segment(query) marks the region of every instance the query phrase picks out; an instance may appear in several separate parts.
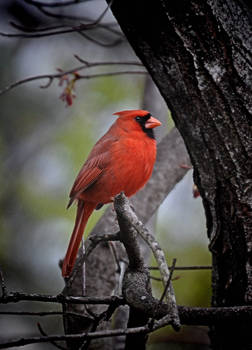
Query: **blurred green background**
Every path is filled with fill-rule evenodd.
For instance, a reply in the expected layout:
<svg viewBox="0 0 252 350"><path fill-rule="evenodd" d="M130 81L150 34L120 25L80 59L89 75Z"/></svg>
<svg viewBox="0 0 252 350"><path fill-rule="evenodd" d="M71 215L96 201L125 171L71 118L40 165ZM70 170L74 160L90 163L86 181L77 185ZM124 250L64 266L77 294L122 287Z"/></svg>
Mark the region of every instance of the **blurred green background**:
<svg viewBox="0 0 252 350"><path fill-rule="evenodd" d="M68 195L75 177L94 143L104 133L115 118L112 114L119 110L141 108L146 77L142 75L124 75L77 81L76 96L73 106L66 107L59 97L63 91L56 79L48 89L39 88L46 80L33 82L22 85L1 96L0 140L1 160L0 178L1 182L0 264L9 290L39 293L56 294L62 290L63 282L57 262L64 256L72 228L75 215L75 207L66 210ZM68 69L81 65L73 58L74 53L89 61L136 61L137 59L126 41L115 47L110 48L102 47L86 40L78 34L68 34L64 36L30 39L0 37L0 56L1 88L14 81L33 75L55 73L57 68ZM170 264L173 258L177 258L177 265L211 265L210 255L207 248L205 221L201 200L192 196L192 176L190 171L176 187L159 210L157 225L158 240L165 251ZM210 302L210 271L194 271L184 272L176 271L174 285L178 303L182 305L197 306L208 306ZM37 10L26 5L21 1L10 1L1 4L1 31L14 32L8 21L13 20L20 24L37 26L52 22ZM0 316L0 339L17 336L38 334L36 323L40 318ZM90 3L78 5L78 9L70 11L92 16L100 13L106 4L99 0L93 7ZM47 332L57 333L62 331L60 318L49 318L41 320ZM48 305L21 303L15 306L15 310L40 310L56 308ZM114 40L111 33L98 31L93 34L107 42ZM102 214L101 210L94 213L88 223L88 232ZM28 349L49 349L53 346L47 344L27 346ZM160 295L163 286L158 282L152 282L156 295ZM114 22L110 13L103 22ZM0 310L10 310L11 306L0 305ZM92 69L91 73L99 73L102 69ZM152 341L157 341L155 334ZM112 70L108 68L102 71Z"/></svg>

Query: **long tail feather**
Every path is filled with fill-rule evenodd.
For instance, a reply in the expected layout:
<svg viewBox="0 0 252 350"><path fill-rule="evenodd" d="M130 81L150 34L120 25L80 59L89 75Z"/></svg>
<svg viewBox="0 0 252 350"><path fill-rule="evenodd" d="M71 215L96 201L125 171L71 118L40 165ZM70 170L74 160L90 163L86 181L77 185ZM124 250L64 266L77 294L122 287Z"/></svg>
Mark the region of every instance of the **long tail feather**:
<svg viewBox="0 0 252 350"><path fill-rule="evenodd" d="M85 203L81 200L79 200L78 203L77 213L75 221L75 225L71 236L67 251L63 262L62 271L62 276L67 278L71 274L77 255L80 244L83 234L85 227L90 216L95 208L95 205L90 203Z"/></svg>

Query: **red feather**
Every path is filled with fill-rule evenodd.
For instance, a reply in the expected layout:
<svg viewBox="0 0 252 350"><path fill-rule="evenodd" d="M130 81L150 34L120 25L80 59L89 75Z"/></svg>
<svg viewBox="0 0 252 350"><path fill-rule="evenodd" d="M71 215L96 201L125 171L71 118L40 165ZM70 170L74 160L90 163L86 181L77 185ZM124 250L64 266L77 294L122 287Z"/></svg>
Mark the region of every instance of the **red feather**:
<svg viewBox="0 0 252 350"><path fill-rule="evenodd" d="M154 138L150 137L149 130L162 124L158 120L152 117L148 111L140 110L131 110L114 113L119 117L104 136L96 143L78 175L70 193L70 199L68 207L76 200L78 201L78 206L75 224L66 255L63 262L62 274L65 278L71 274L76 258L84 230L89 217L92 213L94 209L112 201L115 196L123 190L126 196L130 196L136 193L139 189L143 187L150 177L152 172L156 156L156 143Z"/></svg>

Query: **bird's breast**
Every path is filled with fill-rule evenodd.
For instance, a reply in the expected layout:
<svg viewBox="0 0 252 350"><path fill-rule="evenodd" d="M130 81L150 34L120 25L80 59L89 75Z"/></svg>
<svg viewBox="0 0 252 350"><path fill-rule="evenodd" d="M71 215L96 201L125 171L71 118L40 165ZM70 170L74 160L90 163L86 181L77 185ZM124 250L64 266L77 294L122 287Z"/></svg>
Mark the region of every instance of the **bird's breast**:
<svg viewBox="0 0 252 350"><path fill-rule="evenodd" d="M151 176L156 156L156 145L155 140L149 139L145 140L134 138L124 138L126 139L121 139L114 143L110 150L108 162L101 175L94 185L87 189L81 196L82 199L98 203L102 203L105 204L110 202L115 195L123 191L128 197L136 193L139 189L143 187Z"/></svg>
<svg viewBox="0 0 252 350"><path fill-rule="evenodd" d="M156 145L154 140L150 140L129 138L124 140L116 146L112 154L113 160L112 164L114 165L111 173L112 185L114 195L122 191L125 191L126 196L130 196L137 192L141 188L143 187L150 177L152 172L156 156Z"/></svg>

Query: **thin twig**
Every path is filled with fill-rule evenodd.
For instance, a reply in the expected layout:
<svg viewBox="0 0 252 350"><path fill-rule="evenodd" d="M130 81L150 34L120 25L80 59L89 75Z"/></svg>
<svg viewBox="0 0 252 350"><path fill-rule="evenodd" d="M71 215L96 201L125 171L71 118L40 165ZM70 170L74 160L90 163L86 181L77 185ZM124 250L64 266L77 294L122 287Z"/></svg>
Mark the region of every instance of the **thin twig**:
<svg viewBox="0 0 252 350"><path fill-rule="evenodd" d="M42 336L46 336L47 338L48 334L46 334L42 328L41 324L40 324L38 321L37 326ZM51 340L51 344L55 346L57 348L61 350L67 350L66 348L57 344L56 342L52 341Z"/></svg>
<svg viewBox="0 0 252 350"><path fill-rule="evenodd" d="M88 40L98 45L105 47L113 47L119 44L124 41L122 38L112 41L114 42L109 43L105 43L91 37L85 33L81 30L82 31L78 31L79 34ZM111 0L108 4L104 11L101 14L92 24L91 22L91 28L98 25L102 20L107 12L110 8L113 2L113 0ZM90 29L90 23L88 26L89 26Z"/></svg>
<svg viewBox="0 0 252 350"><path fill-rule="evenodd" d="M170 269L170 274L165 286L165 287L159 301L161 303L163 302L164 298L166 295L172 279L172 277L175 267L177 259L175 258L174 257L172 264L172 265Z"/></svg>
<svg viewBox="0 0 252 350"><path fill-rule="evenodd" d="M84 64L84 65L81 69L96 67L101 66L111 66L115 65L118 66L122 65L133 66L139 66L144 68L143 64L141 62L133 61L119 61L115 62L111 61L105 62L90 62L85 60L78 55L76 54L74 54L74 56L79 62ZM79 68L78 70L80 70Z"/></svg>
<svg viewBox="0 0 252 350"><path fill-rule="evenodd" d="M47 7L62 7L72 5L76 5L85 2L90 1L88 0L69 0L64 2L64 1L45 2L39 1L29 0L25 0L25 2L31 5L38 7L44 6Z"/></svg>
<svg viewBox="0 0 252 350"><path fill-rule="evenodd" d="M120 274L121 272L121 268L119 259L116 248L113 241L109 241L109 247L114 258L115 263L117 267L116 272Z"/></svg>
<svg viewBox="0 0 252 350"><path fill-rule="evenodd" d="M150 275L150 279L153 280L160 282L162 282L162 279L154 276Z"/></svg>
<svg viewBox="0 0 252 350"><path fill-rule="evenodd" d="M84 315L72 312L62 312L58 311L40 312L36 312L18 311L0 311L0 315L17 316L38 316L42 317L47 316L63 316L63 315L75 317L80 318L85 318L85 316Z"/></svg>
<svg viewBox="0 0 252 350"><path fill-rule="evenodd" d="M159 301L156 306L156 310L152 318L150 319L149 323L149 327L152 328L153 328L155 320L155 317L157 313L159 308L162 304L165 297L167 295L168 289L172 280L172 274L173 274L176 263L176 259L173 259L173 262L170 271L169 277L166 284L162 294ZM166 318L169 323L170 321L170 316L169 314L165 316L164 315L163 320L166 320ZM163 282L163 279L160 280Z"/></svg>
<svg viewBox="0 0 252 350"><path fill-rule="evenodd" d="M249 322L251 320L252 312L252 306L217 307L209 308L202 308L178 306L179 313L182 323L182 324L205 325L210 325L218 322L230 320L233 322L237 322L241 320ZM87 334L83 333L82 334L60 335L54 335L39 337L19 338L15 340L0 343L0 349L22 346L30 344L50 342L53 341L60 341L82 339L92 339L125 335L141 333L146 333L146 334L165 326L167 324L163 319L154 322L153 328L151 328L147 325L139 327L124 329L109 330L99 331Z"/></svg>
<svg viewBox="0 0 252 350"><path fill-rule="evenodd" d="M13 38L24 38L22 39L30 38L28 39L47 37L57 35L66 34L76 32L81 32L79 31L88 29L85 27L87 26L83 27L85 25L81 25L78 27L67 29L57 30L53 31L49 31L45 33L44 32L40 33L34 33L30 34L26 33L12 33L0 32L0 36L4 37Z"/></svg>
<svg viewBox="0 0 252 350"><path fill-rule="evenodd" d="M162 280L163 280L164 288L170 278L170 274L168 266L163 252L158 243L155 239L153 235L149 233L149 232L139 219L138 219L136 215L132 217L132 224L140 235L149 246L152 251L155 258L158 264ZM179 329L180 324L179 320L175 294L172 286L170 282L167 289L166 298L171 311L170 314L173 320L174 329Z"/></svg>
<svg viewBox="0 0 252 350"><path fill-rule="evenodd" d="M90 18L89 18L82 16L74 16L63 14L54 13L47 10L41 7L39 7L38 10L46 16L56 18L62 20L62 19L67 20L71 20L75 22L78 21L91 21ZM123 33L111 27L115 26L119 26L117 22L112 22L110 23L100 23L89 29L98 29L100 28L108 31L114 34L119 36L124 37ZM72 27L74 26L70 25L68 26Z"/></svg>
<svg viewBox="0 0 252 350"><path fill-rule="evenodd" d="M2 297L6 297L7 293L7 289L4 278L3 273L1 267L0 268L0 281L2 293Z"/></svg>
<svg viewBox="0 0 252 350"><path fill-rule="evenodd" d="M85 242L85 254L79 259L77 259L74 269L71 275L67 281L68 286L69 286L73 283L74 283L76 275L77 275L78 271L82 266L86 260L87 258L99 243L107 241L118 241L119 239L118 233L106 233L102 234L90 235L86 241Z"/></svg>
<svg viewBox="0 0 252 350"><path fill-rule="evenodd" d="M212 266L204 265L206 266L202 266L198 265L200 266L176 266L175 265L174 270L190 271L191 270L212 270ZM159 270L159 267L155 266L151 266L150 268L149 266L149 270ZM169 266L169 270L171 267L172 266Z"/></svg>
<svg viewBox="0 0 252 350"><path fill-rule="evenodd" d="M82 279L81 277L82 285L82 295L85 296L86 294L86 263L84 262L81 269L82 271ZM85 253L85 244L84 237L82 237L81 248L81 254L84 255Z"/></svg>
<svg viewBox="0 0 252 350"><path fill-rule="evenodd" d="M119 71L117 72L100 73L96 74L82 75L78 74L78 76L76 79L76 80L85 79L91 79L103 77L117 76L122 75L146 75L149 73L145 71ZM1 95L1 90L0 93Z"/></svg>
<svg viewBox="0 0 252 350"><path fill-rule="evenodd" d="M114 47L118 45L124 41L124 38L120 38L108 43L103 42L96 39L87 34L86 32L78 31L79 36L80 35L89 41L103 47L108 47L106 48Z"/></svg>
<svg viewBox="0 0 252 350"><path fill-rule="evenodd" d="M148 327L138 327L130 329L124 330L126 329L111 330L99 331L92 333L88 333L65 335L54 335L39 337L33 337L21 338L14 340L0 343L0 349L9 348L31 344L50 342L54 341L79 340L93 339L100 338L117 336L119 335L134 334L142 332L148 332Z"/></svg>
<svg viewBox="0 0 252 350"><path fill-rule="evenodd" d="M94 321L90 330L87 334L94 333L102 320L108 321L112 316L117 307L121 304L113 303L115 304L110 304L107 309L98 316L94 315ZM89 347L91 340L90 338L85 340L84 341L79 350L87 350ZM89 312L91 311L90 309Z"/></svg>
<svg viewBox="0 0 252 350"><path fill-rule="evenodd" d="M119 44L124 41L124 38L121 38L117 39L110 43L105 43L91 37L85 33L83 32L89 29L93 29L93 27L89 27L88 25L83 24L78 26L67 29L66 29L47 31L46 32L43 30L39 32L29 34L27 33L12 33L0 32L0 36L4 37L13 38L30 39L47 37L57 35L73 33L77 33L82 36L86 39L100 46L107 47L113 47ZM68 26L64 26L65 28L70 27Z"/></svg>
<svg viewBox="0 0 252 350"><path fill-rule="evenodd" d="M31 38L38 38L56 35L65 34L75 32L80 32L80 33L85 30L92 29L100 23L109 9L111 5L113 0L106 6L106 7L104 11L92 22L88 24L80 24L79 26L75 26L68 29L55 30L55 26L51 32L50 29L43 29L38 33L27 34L23 33L8 33L0 32L0 36L6 37L10 37ZM46 4L44 5L38 5L38 3L36 3L37 6L46 6ZM17 26L12 22L11 22L12 26ZM35 31L36 32L40 31L37 28ZM69 27L67 26L61 26L61 28L65 27ZM35 5L36 4L34 2L33 5ZM30 33L32 30L31 28Z"/></svg>
<svg viewBox="0 0 252 350"><path fill-rule="evenodd" d="M16 292L9 293L4 297L0 297L0 304L15 303L22 301L37 301L54 303L83 304L110 304L116 302L120 302L124 303L124 298L115 296L109 297L89 297L77 296L71 297L60 294L55 296L55 295L30 294Z"/></svg>
<svg viewBox="0 0 252 350"><path fill-rule="evenodd" d="M1 95L16 87L31 81L46 79L50 79L46 85L41 86L41 88L45 88L49 87L52 83L54 79L60 78L66 75L75 73L85 69L99 66L118 65L127 65L127 62L99 62L89 63L88 61L88 64L73 68L69 70L57 73L51 74L46 74L28 77L17 81L0 90L0 95ZM145 71L120 71L122 72L100 73L102 74L85 75L79 76L78 79L88 79L101 77L106 76L126 74L147 74L147 72ZM137 66L140 64L137 62L129 62L128 65L133 65Z"/></svg>
<svg viewBox="0 0 252 350"><path fill-rule="evenodd" d="M12 21L10 21L9 24L16 29L17 29L24 32L41 32L54 30L64 28L69 28L74 29L75 27L70 25L64 24L62 24L51 26L39 28L35 27L28 27L24 26Z"/></svg>
<svg viewBox="0 0 252 350"><path fill-rule="evenodd" d="M102 19L103 19L110 8L112 6L113 0L111 0L107 5L105 9L98 17L93 23L93 25L97 25L98 23L102 21Z"/></svg>

